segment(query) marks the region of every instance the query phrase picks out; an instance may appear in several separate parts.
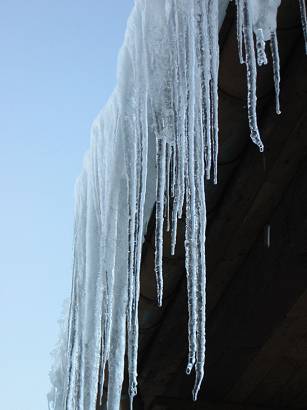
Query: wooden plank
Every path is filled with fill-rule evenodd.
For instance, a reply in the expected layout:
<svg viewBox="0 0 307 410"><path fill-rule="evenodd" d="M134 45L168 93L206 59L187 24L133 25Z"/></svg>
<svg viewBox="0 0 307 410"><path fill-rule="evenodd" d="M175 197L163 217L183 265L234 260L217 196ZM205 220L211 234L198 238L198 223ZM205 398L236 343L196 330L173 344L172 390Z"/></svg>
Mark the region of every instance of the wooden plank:
<svg viewBox="0 0 307 410"><path fill-rule="evenodd" d="M307 339L304 338L307 326L307 289L287 315L282 325L277 328L274 333L248 368L237 382L229 395L227 399L231 401L233 400L241 402L251 398L253 391L257 395L261 397L262 393L255 391L257 387L267 376L272 368L279 362L282 356L286 356L294 362L300 363L301 362L305 363L307 359ZM272 380L270 384L270 395L274 390L274 384L272 389ZM299 346L298 341L302 339L303 345Z"/></svg>

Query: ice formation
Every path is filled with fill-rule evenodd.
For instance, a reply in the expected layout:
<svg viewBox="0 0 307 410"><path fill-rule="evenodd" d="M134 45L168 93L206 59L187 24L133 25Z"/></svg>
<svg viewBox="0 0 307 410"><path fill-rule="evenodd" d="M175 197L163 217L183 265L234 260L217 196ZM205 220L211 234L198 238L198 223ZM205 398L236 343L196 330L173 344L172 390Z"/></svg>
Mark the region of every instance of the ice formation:
<svg viewBox="0 0 307 410"><path fill-rule="evenodd" d="M53 408L58 409L63 408L64 392L63 385L65 381L66 372L67 364L67 353L66 349L68 332L68 319L69 301L68 299L64 301L62 311L62 318L58 321L59 327L58 345L54 349L51 354L53 359L53 366L50 372L50 378L52 385L52 390L48 393L47 397L48 401L48 406L49 410Z"/></svg>
<svg viewBox="0 0 307 410"><path fill-rule="evenodd" d="M126 351L128 359L129 393L132 402L137 392L138 312L142 244L147 223L155 203L156 221L155 246L155 270L157 285L157 304L163 305L163 229L171 230L171 252L175 254L177 219L185 215L186 221L185 243L189 321L188 326L189 348L187 374L195 369L195 384L192 397L196 400L204 375L205 351L206 270L205 259L206 214L205 193L205 178L217 181L218 134L218 109L219 29L229 0L136 0L128 25L124 43L119 56L118 85L106 106L93 124L90 149L85 157L83 171L76 184L76 197L73 276L65 358L61 353L60 365L53 374L53 390L50 396L50 408L57 410L95 410L97 397L101 399L107 384L107 410L119 410ZM240 61L247 67L248 113L251 139L263 151L263 146L258 128L256 110L256 89L257 67L267 63L266 42L270 42L276 97L276 111L280 113L279 100L279 61L276 28L276 18L280 0L235 0L237 8L237 34ZM306 40L306 9L304 0L300 0L303 30Z"/></svg>

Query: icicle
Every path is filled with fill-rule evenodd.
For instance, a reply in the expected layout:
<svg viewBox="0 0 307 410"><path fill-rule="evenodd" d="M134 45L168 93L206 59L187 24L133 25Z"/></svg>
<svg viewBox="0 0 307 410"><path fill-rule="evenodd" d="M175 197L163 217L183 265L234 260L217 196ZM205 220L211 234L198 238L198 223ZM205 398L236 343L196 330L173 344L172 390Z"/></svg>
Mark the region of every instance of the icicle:
<svg viewBox="0 0 307 410"><path fill-rule="evenodd" d="M306 5L305 0L299 0L299 2L301 18L303 32L305 43L305 52L307 56L307 18Z"/></svg>
<svg viewBox="0 0 307 410"><path fill-rule="evenodd" d="M205 350L206 342L205 338L206 330L206 273L205 250L206 215L204 178L204 170L202 158L203 147L200 143L199 147L198 158L197 165L198 163L197 206L198 219L197 256L197 303L197 345L195 371L196 374L193 392L193 400L196 401L204 375L205 355Z"/></svg>
<svg viewBox="0 0 307 410"><path fill-rule="evenodd" d="M158 306L162 306L163 288L163 236L164 214L164 203L165 193L166 177L165 173L166 151L166 139L158 135L157 136L157 152L156 156L157 168L157 185L156 190L157 194L156 209L156 223L155 246L155 267L157 287L157 294Z"/></svg>
<svg viewBox="0 0 307 410"><path fill-rule="evenodd" d="M165 209L166 219L166 231L169 232L170 230L170 203L171 175L172 145L168 144L167 143L166 158L166 205Z"/></svg>
<svg viewBox="0 0 307 410"><path fill-rule="evenodd" d="M218 81L219 59L219 49L218 36L219 32L218 19L218 0L210 0L209 3L208 17L209 19L209 33L211 62L210 67L211 80L210 84L211 104L211 116L213 148L213 161L214 173L213 178L215 185L217 182L217 170L218 148L218 134L219 130L218 125Z"/></svg>
<svg viewBox="0 0 307 410"><path fill-rule="evenodd" d="M65 409L71 409L76 406L80 399L80 380L82 360L82 326L84 306L82 295L82 290L85 286L85 262L84 258L85 252L86 225L87 189L87 172L84 171L77 181L76 188L75 234L74 257L72 295L68 328L68 366L65 383L64 397L63 397Z"/></svg>
<svg viewBox="0 0 307 410"><path fill-rule="evenodd" d="M176 145L173 145L172 148L172 156L171 154L172 162L172 169L171 167L172 173L171 194L172 198L176 197L175 196L176 183L177 175L177 156ZM177 132L177 131L175 131L176 133L176 141L178 137ZM178 124L176 123L175 123L176 125Z"/></svg>
<svg viewBox="0 0 307 410"><path fill-rule="evenodd" d="M145 28L146 9L141 11L139 16L140 32L135 45L136 60L135 79L135 115L133 127L133 133L134 137L132 142L135 142L134 152L135 156L132 160L133 170L133 175L128 175L128 186L132 184L135 203L134 223L134 231L131 238L133 242L130 246L134 254L133 264L130 281L130 294L131 300L128 298L128 313L127 317L128 339L128 364L130 405L132 410L133 400L137 392L137 366L138 344L139 327L138 318L138 309L140 290L140 275L142 248L143 243L144 215L148 165L147 161L148 151L148 88L147 57L147 45L144 32ZM142 67L140 59L143 51L144 69ZM136 181L132 180L135 175ZM141 86L145 88L141 91Z"/></svg>
<svg viewBox="0 0 307 410"><path fill-rule="evenodd" d="M250 136L253 142L259 147L260 151L263 151L263 145L258 128L256 108L257 104L256 88L257 72L255 53L253 35L253 29L252 22L251 11L249 7L249 0L242 0L243 16L243 29L245 49L246 56L245 59L247 71L248 102L248 113L249 125L251 133Z"/></svg>
<svg viewBox="0 0 307 410"><path fill-rule="evenodd" d="M185 239L187 284L188 302L189 317L188 326L189 350L188 363L186 371L188 375L194 366L196 357L196 322L197 318L196 305L196 231L197 228L196 223L195 172L195 159L194 155L195 145L195 83L196 67L195 44L195 15L194 2L192 2L191 7L187 47L187 60L186 62L188 74L188 85L187 110L188 114L187 119L187 149L186 153L187 171L188 191L186 194L186 235Z"/></svg>
<svg viewBox="0 0 307 410"><path fill-rule="evenodd" d="M145 92L145 98L140 100L140 105L144 107L142 112L140 112L139 131L138 161L139 167L139 176L138 197L137 201L138 205L137 218L136 246L135 275L135 281L133 289L134 290L132 312L132 322L129 336L128 337L129 383L129 391L131 406L134 397L137 393L137 363L138 341L138 308L140 288L140 275L141 259L143 240L144 216L145 197L146 193L147 169L148 136L147 111L147 92Z"/></svg>
<svg viewBox="0 0 307 410"><path fill-rule="evenodd" d="M259 66L266 65L267 63L267 59L265 49L265 43L263 29L259 28L255 30L256 36L257 57L257 62Z"/></svg>
<svg viewBox="0 0 307 410"><path fill-rule="evenodd" d="M187 140L186 136L187 130L187 107L188 85L188 77L186 61L186 49L188 46L186 40L186 32L184 29L181 38L181 44L178 44L179 50L177 51L179 56L179 81L181 82L179 98L178 131L179 138L177 147L178 157L178 180L179 188L177 213L179 218L183 218L182 217L186 187L186 162Z"/></svg>
<svg viewBox="0 0 307 410"><path fill-rule="evenodd" d="M110 342L110 348L108 360L108 385L107 410L120 409L121 391L124 375L124 367L126 336L126 322L127 300L128 281L127 272L127 259L121 257L122 252L128 252L128 246L126 237L128 226L128 212L124 207L121 211L122 223L117 225L116 237L118 238L114 270L114 282L112 292L114 296L113 301L112 317L111 320L112 324ZM127 196L127 188L125 180L120 180L120 187L119 198Z"/></svg>
<svg viewBox="0 0 307 410"><path fill-rule="evenodd" d="M243 37L242 39L243 33L243 12L242 1L245 1L243 0L236 0L237 16L237 39L238 45L239 59L241 64L244 64L243 51Z"/></svg>
<svg viewBox="0 0 307 410"><path fill-rule="evenodd" d="M205 257L205 240L206 218L204 176L205 178L205 166L203 153L206 145L206 166L207 178L210 174L211 160L213 156L214 176L214 182L216 182L218 131L217 109L218 103L217 85L219 60L218 57L218 1L212 0L205 6L205 12L202 13L203 17L201 27L206 26L206 19L209 23L208 32L203 31L203 35L199 35L200 40L199 55L200 78L202 78L203 84L201 93L198 87L195 91L195 99L196 103L194 121L194 155L193 160L189 159L189 163L194 163L195 208L195 212L187 207L187 215L194 216L195 221L194 244L196 257L195 274L196 288L191 287L191 294L193 291L196 299L191 307L190 317L195 320L195 383L193 391L193 399L196 400L204 375L205 351L205 311L206 299L205 294L206 280ZM206 63L203 59L203 54L206 44L209 44L209 52L210 58ZM209 123L209 133L206 134L206 139L202 131L204 124L207 128ZM186 268L189 269L188 276L188 284L190 275L194 274L193 265ZM191 348L190 351L190 360L187 370L188 374L192 368L191 355ZM208 116L204 115L203 104L207 105ZM191 251L187 258L188 264L193 256ZM189 182L189 192L193 193L192 187ZM206 89L211 91L206 95ZM211 157L211 149L214 151ZM211 137L213 141L211 146ZM210 140L207 139L209 134Z"/></svg>
<svg viewBox="0 0 307 410"><path fill-rule="evenodd" d="M214 38L214 28L210 24L209 11L210 3L206 1L202 3L202 19L201 32L202 32L201 61L202 73L201 71L202 82L203 117L202 124L203 124L205 137L204 150L206 166L206 177L209 181L211 175L212 157L212 122L213 112L212 108L211 95L214 85L211 85L211 75L214 71L217 61L215 55L215 59L212 63L212 49L211 42Z"/></svg>
<svg viewBox="0 0 307 410"><path fill-rule="evenodd" d="M175 85L174 90L174 100L175 138L174 153L173 158L176 159L176 176L174 197L172 213L171 246L171 255L175 254L177 231L177 221L182 215L185 191L185 152L186 148L185 129L185 122L186 112L185 108L186 104L186 75L183 50L185 45L183 35L179 30L179 18L176 6L174 9L174 20L173 24L175 36L175 56L173 56Z"/></svg>
<svg viewBox="0 0 307 410"><path fill-rule="evenodd" d="M280 107L280 102L279 98L280 92L280 63L278 47L277 33L275 31L271 33L271 36L270 43L272 58L273 70L274 82L275 92L276 108L276 112L277 114L281 114Z"/></svg>
<svg viewBox="0 0 307 410"><path fill-rule="evenodd" d="M106 364L109 359L111 340L113 325L114 284L116 257L116 249L118 226L119 211L118 207L118 194L116 189L112 196L112 187L109 186L108 179L109 166L106 158L96 154L97 159L92 166L97 168L97 180L96 185L98 189L97 196L97 207L101 222L100 265L102 280L100 284L98 282L99 292L103 297L102 301L101 312L102 317L101 322L101 354L99 378L99 400L101 403L104 389L105 372ZM100 144L104 144L101 138L105 130L102 124L97 136L96 152L99 153ZM119 128L119 119L117 114L114 118L115 123L113 132L115 136L118 136ZM113 201L112 218L111 219L106 211L108 206L106 202L109 200ZM108 240L109 247L105 246Z"/></svg>

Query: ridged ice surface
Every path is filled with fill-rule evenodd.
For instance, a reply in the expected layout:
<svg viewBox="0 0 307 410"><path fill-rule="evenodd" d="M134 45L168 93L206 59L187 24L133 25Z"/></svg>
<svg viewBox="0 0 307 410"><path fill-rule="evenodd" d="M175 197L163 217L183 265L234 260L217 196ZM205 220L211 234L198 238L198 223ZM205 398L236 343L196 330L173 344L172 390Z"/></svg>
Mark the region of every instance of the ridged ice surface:
<svg viewBox="0 0 307 410"><path fill-rule="evenodd" d="M95 410L97 400L107 400L107 410L119 410L125 363L125 353L127 357L128 391L132 402L137 392L138 320L141 255L146 226L155 204L156 225L155 242L156 251L154 268L157 284L157 304L163 304L163 231L171 230L171 254L176 252L177 220L184 215L186 220L185 241L185 258L189 315L188 330L189 353L187 359L187 373L196 372L193 396L196 400L204 376L205 354L206 280L205 247L206 221L205 179L217 180L218 138L218 108L219 30L229 0L136 0L128 25L124 43L120 53L118 71L118 84L108 103L93 124L90 148L85 157L83 170L76 184L76 197L73 276L69 317L51 376L53 387L48 396L50 408L56 410ZM273 63L273 73L276 95L276 111L280 113L279 100L280 71L276 27L278 0L258 0L236 0L239 60L246 65L248 94L247 109L251 139L263 151L263 146L257 122L256 103L257 65L267 64L267 42L269 42ZM306 37L306 10L304 1L300 1L303 30Z"/></svg>

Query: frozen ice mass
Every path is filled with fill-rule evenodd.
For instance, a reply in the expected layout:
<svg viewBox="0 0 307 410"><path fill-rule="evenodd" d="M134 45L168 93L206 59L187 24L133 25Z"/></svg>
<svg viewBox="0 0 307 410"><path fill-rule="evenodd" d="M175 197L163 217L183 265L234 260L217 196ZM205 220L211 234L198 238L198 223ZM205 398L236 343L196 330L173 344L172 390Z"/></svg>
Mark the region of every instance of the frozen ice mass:
<svg viewBox="0 0 307 410"><path fill-rule="evenodd" d="M163 230L171 230L171 254L176 252L177 220L184 215L186 220L185 243L185 260L189 316L188 329L189 350L186 371L195 373L193 396L195 401L204 378L206 335L206 258L205 251L206 229L206 205L205 178L218 182L218 104L219 28L223 21L229 0L136 0L128 22L124 43L120 51L118 67L118 84L106 105L93 123L89 150L85 156L82 172L76 183L72 289L68 319L64 325L51 374L52 389L48 396L49 408L55 410L95 410L97 401L105 394L103 387L107 382L107 410L119 410L126 355L128 374L128 391L131 402L137 393L138 311L142 246L148 221L154 210L156 219L154 272L157 286L157 305L163 305ZM237 10L237 29L238 57L241 63L246 65L247 81L247 110L251 139L260 149L264 149L257 121L257 67L268 63L267 55L271 52L276 99L276 114L280 113L279 93L280 73L277 34L277 13L281 0L234 0ZM307 54L307 31L306 4L304 0L297 0L299 4Z"/></svg>

